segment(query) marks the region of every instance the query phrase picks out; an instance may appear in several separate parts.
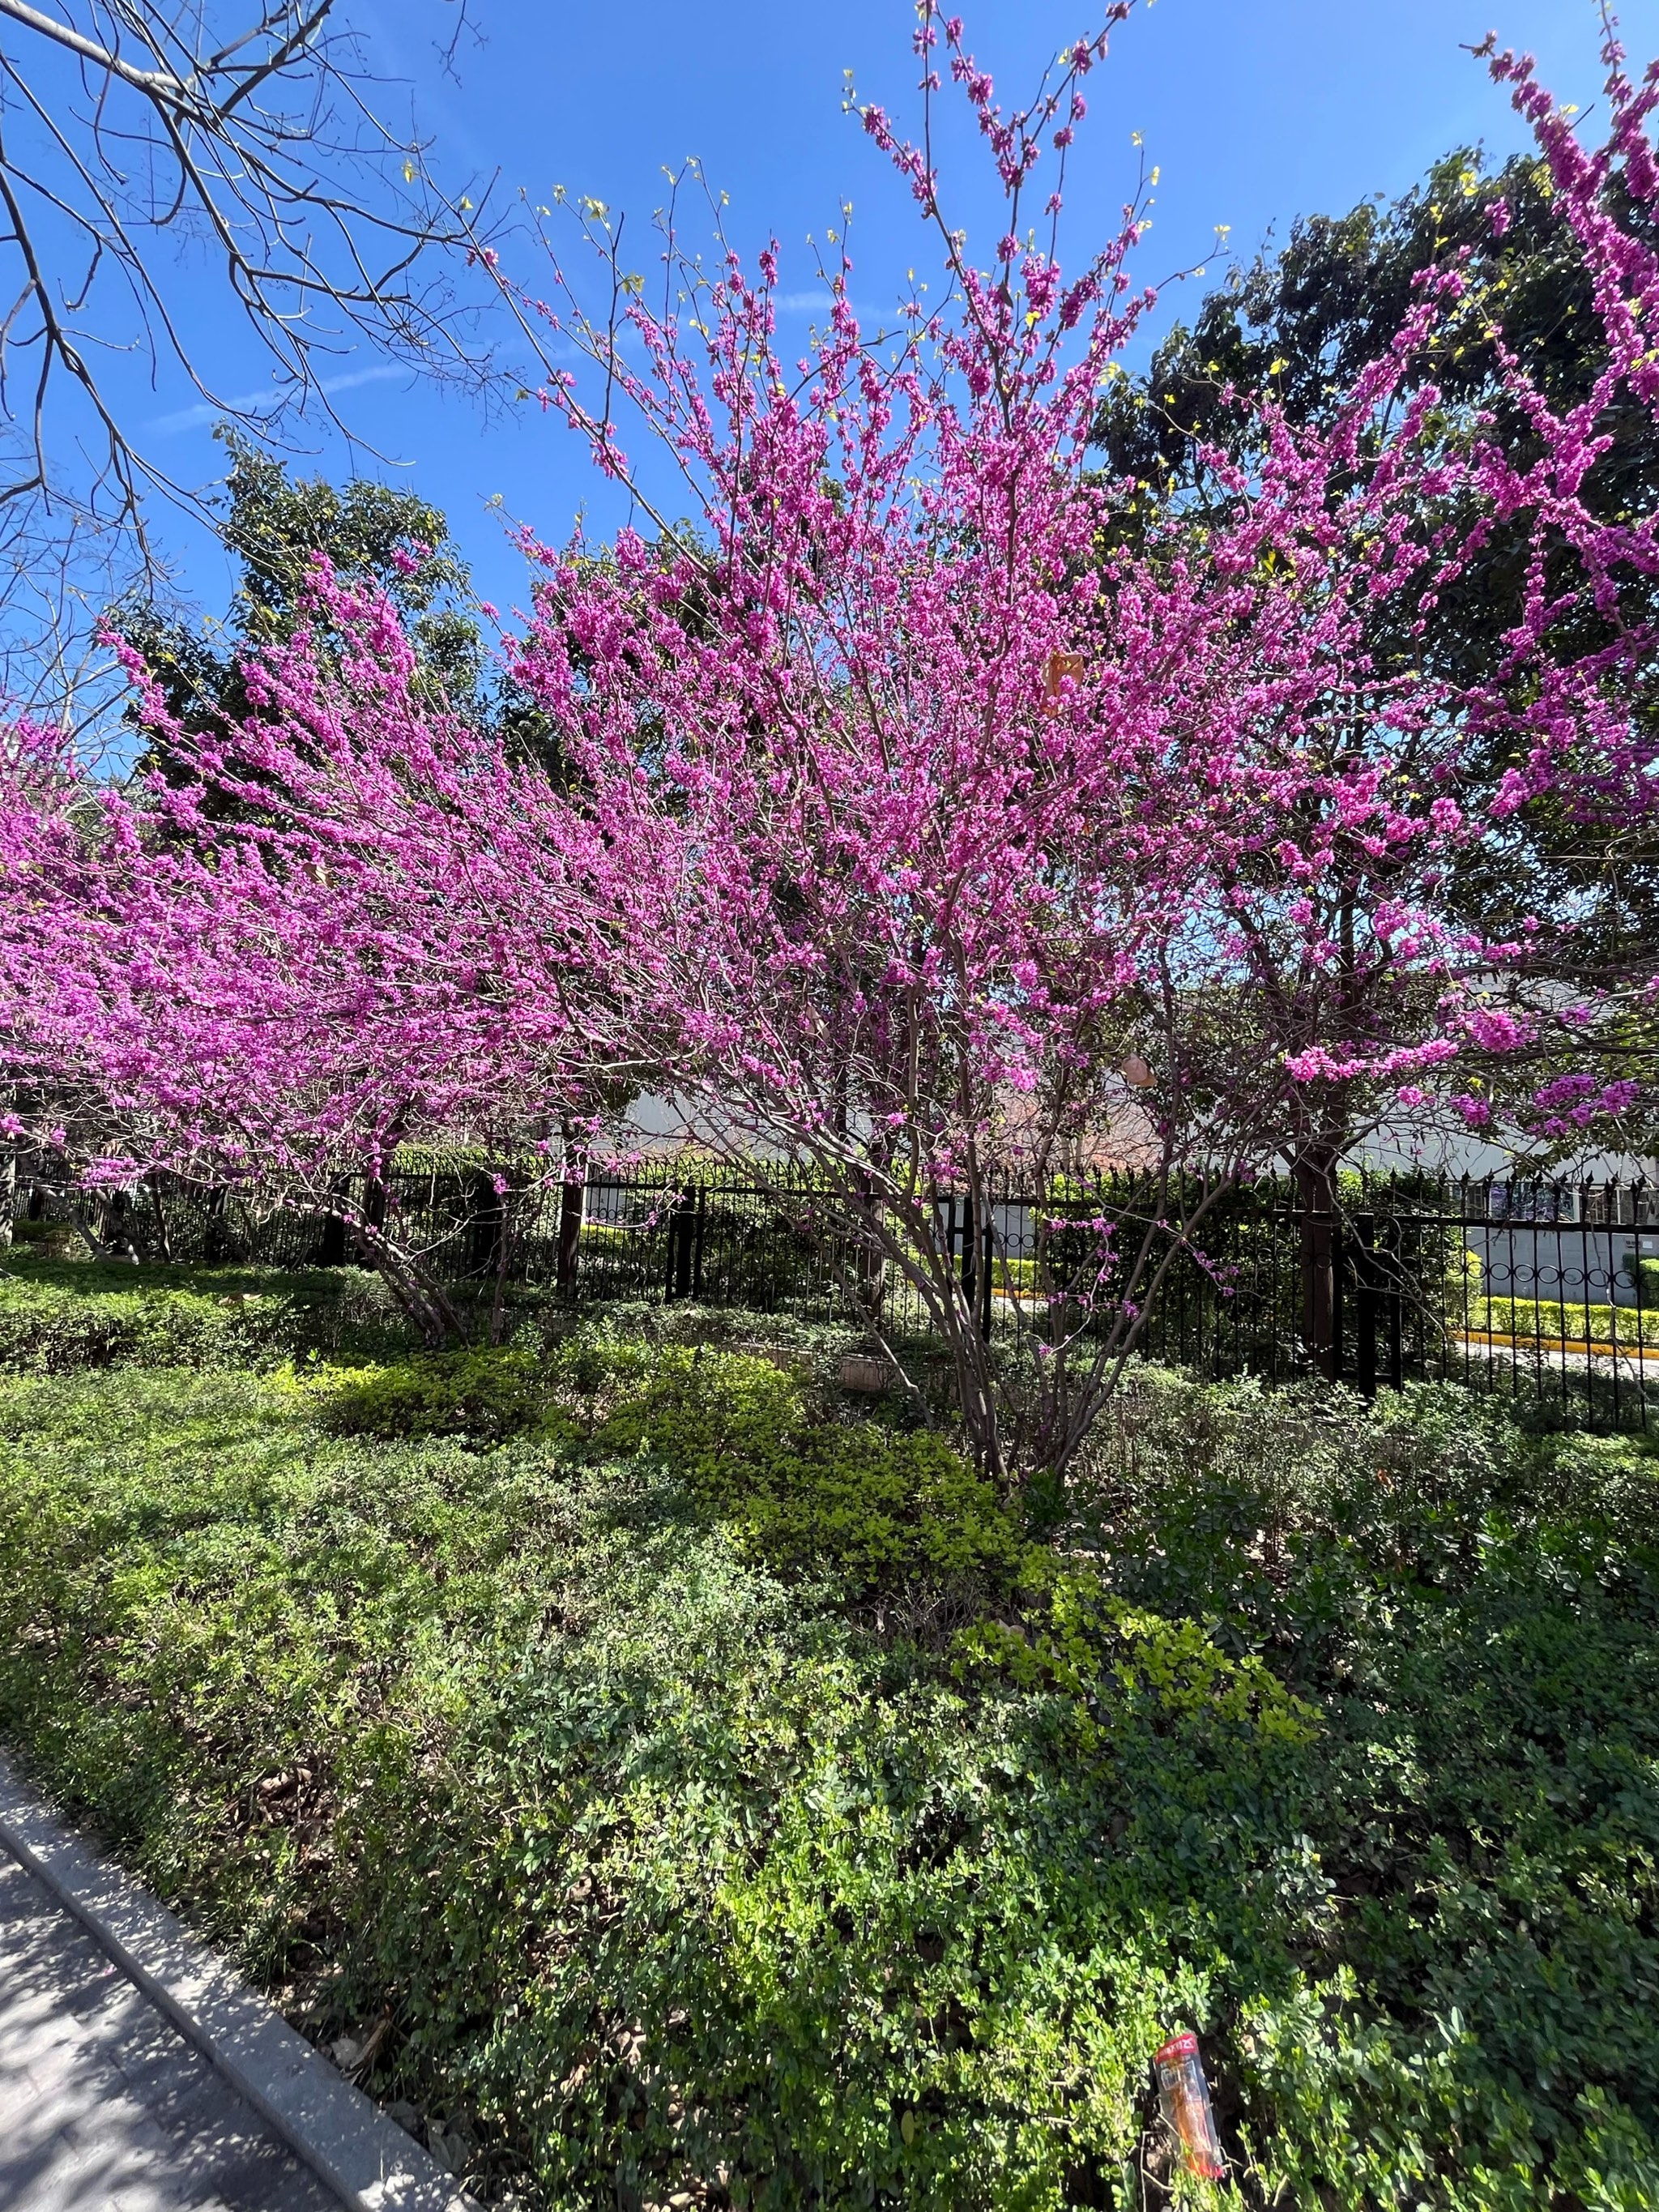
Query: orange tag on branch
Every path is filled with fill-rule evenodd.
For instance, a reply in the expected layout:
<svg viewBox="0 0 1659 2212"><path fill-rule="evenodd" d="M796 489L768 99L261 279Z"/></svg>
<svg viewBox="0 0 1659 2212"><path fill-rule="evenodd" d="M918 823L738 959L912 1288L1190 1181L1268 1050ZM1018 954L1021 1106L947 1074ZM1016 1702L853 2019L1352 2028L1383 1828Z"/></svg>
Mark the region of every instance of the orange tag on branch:
<svg viewBox="0 0 1659 2212"><path fill-rule="evenodd" d="M1063 683L1067 679L1079 684L1085 673L1085 657L1079 653L1055 652L1050 654L1045 669L1045 694L1050 701L1058 701Z"/></svg>

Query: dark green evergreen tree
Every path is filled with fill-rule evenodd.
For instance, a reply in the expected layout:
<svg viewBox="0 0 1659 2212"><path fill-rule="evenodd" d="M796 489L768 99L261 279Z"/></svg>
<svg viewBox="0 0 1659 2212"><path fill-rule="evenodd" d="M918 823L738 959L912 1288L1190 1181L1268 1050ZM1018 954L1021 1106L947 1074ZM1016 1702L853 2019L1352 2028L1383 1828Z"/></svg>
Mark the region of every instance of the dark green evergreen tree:
<svg viewBox="0 0 1659 2212"><path fill-rule="evenodd" d="M471 601L469 573L442 512L411 491L356 477L338 486L321 477L292 478L285 464L228 424L217 433L229 453L220 535L240 570L226 617L206 623L167 617L143 604L116 609L112 618L156 672L173 714L188 731L247 711L240 663L249 652L283 641L303 621L316 623L304 600L307 574L319 554L346 580L373 582L386 592L404 621L434 696L471 720L501 730L524 755L558 771L557 749L550 726L509 675L489 671L485 637ZM167 747L148 731L139 767L169 773Z"/></svg>

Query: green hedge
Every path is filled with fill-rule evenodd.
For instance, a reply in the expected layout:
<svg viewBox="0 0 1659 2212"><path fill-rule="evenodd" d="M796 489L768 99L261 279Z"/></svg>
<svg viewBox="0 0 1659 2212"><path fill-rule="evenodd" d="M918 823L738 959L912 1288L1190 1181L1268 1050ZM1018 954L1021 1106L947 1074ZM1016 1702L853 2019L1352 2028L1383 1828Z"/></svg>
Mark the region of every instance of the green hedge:
<svg viewBox="0 0 1659 2212"><path fill-rule="evenodd" d="M1473 1330L1524 1339L1582 1346L1587 1343L1659 1346L1659 1310L1595 1304L1492 1297L1470 1301L1468 1326Z"/></svg>
<svg viewBox="0 0 1659 2212"><path fill-rule="evenodd" d="M233 1364L283 1356L292 1335L291 1301L276 1297L234 1301L185 1291L104 1291L90 1297L47 1286L0 1280L0 1364L52 1372L79 1367L131 1364L198 1366Z"/></svg>
<svg viewBox="0 0 1659 2212"><path fill-rule="evenodd" d="M408 1344L409 1334L376 1278L343 1270L321 1279L286 1277L257 1271L143 1270L117 1267L24 1261L0 1273L0 1366L45 1373L108 1366L273 1366L303 1352L395 1348Z"/></svg>

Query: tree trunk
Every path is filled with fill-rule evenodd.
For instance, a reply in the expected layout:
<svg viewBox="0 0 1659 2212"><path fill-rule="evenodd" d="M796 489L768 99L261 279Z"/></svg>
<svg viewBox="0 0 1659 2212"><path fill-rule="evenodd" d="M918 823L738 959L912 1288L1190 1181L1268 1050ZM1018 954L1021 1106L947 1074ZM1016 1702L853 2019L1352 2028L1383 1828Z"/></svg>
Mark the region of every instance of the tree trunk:
<svg viewBox="0 0 1659 2212"><path fill-rule="evenodd" d="M1293 1173L1301 1214L1301 1277L1304 1340L1315 1369L1328 1379L1338 1380L1341 1366L1337 1289L1336 1154L1322 1146L1303 1153L1294 1163Z"/></svg>
<svg viewBox="0 0 1659 2212"><path fill-rule="evenodd" d="M571 1178L572 1133L568 1119L561 1123L564 1150L564 1180L562 1186L556 1243L556 1285L561 1296L574 1296L576 1281L580 1241L585 1217L586 1176L579 1182Z"/></svg>
<svg viewBox="0 0 1659 2212"><path fill-rule="evenodd" d="M169 1226L164 1207L160 1170L155 1170L147 1178L155 1223L157 1255L165 1265L172 1263L173 1255Z"/></svg>
<svg viewBox="0 0 1659 2212"><path fill-rule="evenodd" d="M441 1284L410 1254L386 1238L380 1221L374 1218L373 1202L377 1192L381 1195L380 1214L384 1217L384 1185L370 1185L368 1194L370 1202L361 1217L349 1222L365 1262L381 1276L394 1300L428 1347L434 1350L465 1343L468 1333L459 1314Z"/></svg>
<svg viewBox="0 0 1659 2212"><path fill-rule="evenodd" d="M873 1177L866 1173L858 1177L854 1199L854 1218L858 1225L859 1240L855 1255L857 1291L860 1312L871 1330L880 1329L887 1288L886 1261L878 1239L876 1218L877 1200Z"/></svg>

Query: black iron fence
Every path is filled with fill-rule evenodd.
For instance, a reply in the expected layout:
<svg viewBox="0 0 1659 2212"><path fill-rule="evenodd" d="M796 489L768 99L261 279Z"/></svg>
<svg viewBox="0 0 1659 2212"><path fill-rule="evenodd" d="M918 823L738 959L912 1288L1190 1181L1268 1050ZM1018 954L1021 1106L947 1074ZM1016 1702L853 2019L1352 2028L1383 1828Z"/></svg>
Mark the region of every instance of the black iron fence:
<svg viewBox="0 0 1659 2212"><path fill-rule="evenodd" d="M933 1200L933 1237L958 1273L968 1306L993 1336L1078 1325L1078 1270L1096 1277L1102 1316L1124 1292L1111 1275L1149 1218L1167 1221L1154 1246L1172 1255L1144 1317L1143 1351L1213 1376L1252 1372L1274 1381L1319 1370L1368 1391L1413 1377L1447 1378L1543 1403L1607 1426L1659 1426L1659 1188L1641 1183L1447 1180L1414 1173L1344 1174L1334 1211L1310 1212L1288 1179L1269 1176L1231 1191L1197 1218L1198 1192L1157 1188L1133 1174L1106 1175L1038 1196L1000 1184L976 1208L959 1192ZM859 1323L878 1306L884 1328L903 1334L927 1328L924 1304L893 1261L878 1269L836 1198L811 1176L773 1163L736 1168L655 1163L593 1173L579 1190L552 1184L503 1192L488 1172L450 1164L398 1170L376 1190L350 1194L383 1216L388 1233L453 1289L507 1279L581 1301L684 1299ZM106 1252L192 1264L256 1263L285 1269L343 1264L356 1255L345 1224L235 1190L203 1191L162 1178L93 1198L22 1177L15 1209ZM1115 1226L1115 1261L1098 1269L1100 1220Z"/></svg>
<svg viewBox="0 0 1659 2212"><path fill-rule="evenodd" d="M1146 1321L1147 1355L1216 1375L1253 1372L1277 1381L1317 1370L1370 1393L1413 1378L1448 1380L1547 1406L1604 1426L1659 1425L1659 1189L1642 1183L1547 1183L1351 1176L1334 1212L1309 1212L1287 1182L1269 1178L1232 1197L1178 1257Z"/></svg>

